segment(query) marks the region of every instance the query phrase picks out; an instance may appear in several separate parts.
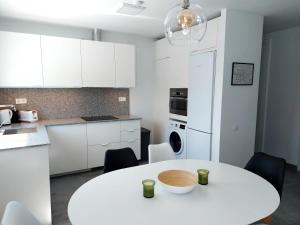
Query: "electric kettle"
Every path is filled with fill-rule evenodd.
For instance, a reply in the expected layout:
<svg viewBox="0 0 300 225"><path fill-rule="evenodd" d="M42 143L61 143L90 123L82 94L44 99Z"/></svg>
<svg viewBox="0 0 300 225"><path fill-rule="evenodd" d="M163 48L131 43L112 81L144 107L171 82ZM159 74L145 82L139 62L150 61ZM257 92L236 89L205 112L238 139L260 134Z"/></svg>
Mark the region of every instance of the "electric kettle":
<svg viewBox="0 0 300 225"><path fill-rule="evenodd" d="M0 124L5 125L11 124L11 121L13 114L12 110L8 109L3 109L1 110L0 111Z"/></svg>

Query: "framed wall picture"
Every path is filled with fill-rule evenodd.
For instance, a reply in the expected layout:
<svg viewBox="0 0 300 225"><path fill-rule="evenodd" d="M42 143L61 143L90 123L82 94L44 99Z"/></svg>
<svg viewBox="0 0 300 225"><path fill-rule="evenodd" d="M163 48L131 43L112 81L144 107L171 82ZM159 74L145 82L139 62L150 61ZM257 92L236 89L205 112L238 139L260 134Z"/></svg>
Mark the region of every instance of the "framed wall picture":
<svg viewBox="0 0 300 225"><path fill-rule="evenodd" d="M254 64L252 63L245 63L233 62L232 67L232 74L231 85L253 85L254 66Z"/></svg>

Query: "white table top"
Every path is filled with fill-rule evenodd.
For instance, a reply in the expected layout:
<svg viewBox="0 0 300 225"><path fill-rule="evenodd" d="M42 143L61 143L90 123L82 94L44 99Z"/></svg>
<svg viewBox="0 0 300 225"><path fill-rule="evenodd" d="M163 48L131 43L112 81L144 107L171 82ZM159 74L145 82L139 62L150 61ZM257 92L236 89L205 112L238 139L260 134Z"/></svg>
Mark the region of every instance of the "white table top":
<svg viewBox="0 0 300 225"><path fill-rule="evenodd" d="M184 225L247 225L266 217L273 213L277 208L280 202L279 195L272 185L258 176L243 169L225 164L196 160L173 160L124 169L112 172L96 177L79 188L72 197L69 203L68 212L72 225ZM209 179L209 184L206 186L199 185L190 193L183 195L177 195L166 192L160 185L157 180L157 175L162 171L170 169L182 169L196 173L198 168L205 168L210 170ZM143 198L142 179L155 179L157 182L155 188L155 197L150 199Z"/></svg>

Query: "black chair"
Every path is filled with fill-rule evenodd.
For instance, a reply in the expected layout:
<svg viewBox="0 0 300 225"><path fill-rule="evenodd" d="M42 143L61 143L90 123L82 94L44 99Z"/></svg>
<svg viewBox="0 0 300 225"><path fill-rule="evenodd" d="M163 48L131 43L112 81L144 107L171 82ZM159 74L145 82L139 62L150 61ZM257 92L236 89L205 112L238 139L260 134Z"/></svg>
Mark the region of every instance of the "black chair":
<svg viewBox="0 0 300 225"><path fill-rule="evenodd" d="M246 165L245 169L254 173L260 176L271 183L275 188L278 192L281 198L283 187L285 174L286 162L284 159L272 156L269 155L261 152L258 153L255 153L255 154Z"/></svg>
<svg viewBox="0 0 300 225"><path fill-rule="evenodd" d="M138 161L135 155L135 154L131 148L122 148L124 149L108 150L106 151L105 156L104 169L104 173L110 172L116 170L131 167L136 166L138 165Z"/></svg>

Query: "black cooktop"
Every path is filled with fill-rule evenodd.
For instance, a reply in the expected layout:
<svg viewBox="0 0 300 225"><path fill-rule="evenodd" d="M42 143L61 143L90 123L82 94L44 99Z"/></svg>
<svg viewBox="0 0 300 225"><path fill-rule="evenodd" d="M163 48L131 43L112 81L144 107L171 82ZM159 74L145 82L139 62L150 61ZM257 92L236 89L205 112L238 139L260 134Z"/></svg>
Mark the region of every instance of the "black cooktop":
<svg viewBox="0 0 300 225"><path fill-rule="evenodd" d="M114 116L109 115L106 115L102 116L97 116L85 117L81 117L83 120L88 121L98 121L113 120L118 120L118 118Z"/></svg>

